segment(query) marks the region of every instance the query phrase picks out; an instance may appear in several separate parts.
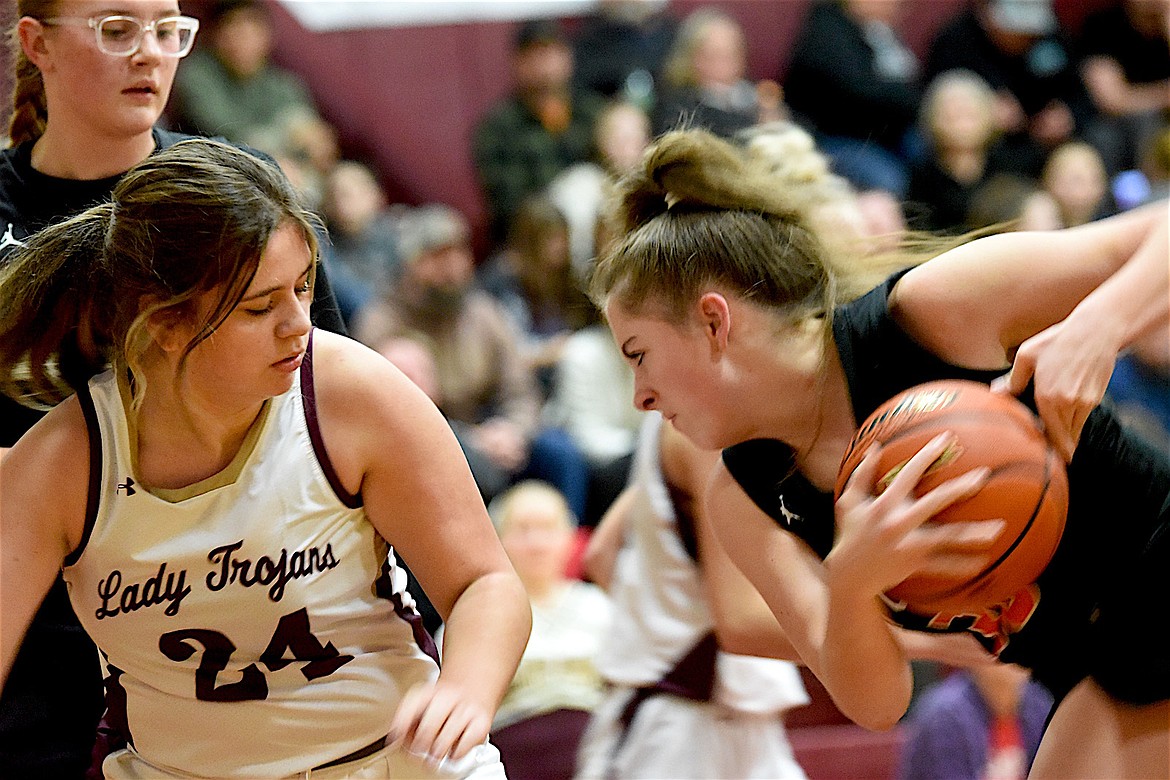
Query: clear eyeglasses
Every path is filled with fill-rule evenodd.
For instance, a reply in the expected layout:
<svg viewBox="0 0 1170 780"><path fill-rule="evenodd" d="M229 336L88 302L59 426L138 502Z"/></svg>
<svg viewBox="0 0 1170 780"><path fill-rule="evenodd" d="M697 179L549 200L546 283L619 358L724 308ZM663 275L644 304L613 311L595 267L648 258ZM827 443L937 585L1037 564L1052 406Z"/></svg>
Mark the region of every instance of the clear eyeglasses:
<svg viewBox="0 0 1170 780"><path fill-rule="evenodd" d="M86 25L94 30L98 47L103 53L113 56L131 56L138 52L146 33L153 32L160 52L165 56L179 58L184 57L191 51L199 25L198 19L185 16L169 16L146 23L132 16L119 15L101 17L58 17L41 19L43 25Z"/></svg>

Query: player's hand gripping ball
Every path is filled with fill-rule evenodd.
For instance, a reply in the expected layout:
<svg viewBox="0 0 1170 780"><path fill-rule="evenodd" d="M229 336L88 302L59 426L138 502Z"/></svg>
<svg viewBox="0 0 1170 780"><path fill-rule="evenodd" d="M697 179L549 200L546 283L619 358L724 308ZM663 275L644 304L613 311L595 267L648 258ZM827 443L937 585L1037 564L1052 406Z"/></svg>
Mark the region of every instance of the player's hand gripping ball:
<svg viewBox="0 0 1170 780"><path fill-rule="evenodd" d="M848 479L875 441L882 446L874 492L880 494L915 453L934 437L950 430L957 439L929 468L914 491L919 497L943 482L985 465L991 473L983 488L973 496L950 506L926 522L941 523L1002 518L1006 524L988 553L986 564L975 576L958 580L936 575L913 575L885 594L895 604L921 616L979 614L1001 604L1035 581L1051 560L1063 532L1068 507L1068 482L1063 460L1049 444L1037 416L1012 396L992 393L987 386L971 381L947 380L923 384L906 390L879 407L859 428L840 466L834 497L839 497Z"/></svg>

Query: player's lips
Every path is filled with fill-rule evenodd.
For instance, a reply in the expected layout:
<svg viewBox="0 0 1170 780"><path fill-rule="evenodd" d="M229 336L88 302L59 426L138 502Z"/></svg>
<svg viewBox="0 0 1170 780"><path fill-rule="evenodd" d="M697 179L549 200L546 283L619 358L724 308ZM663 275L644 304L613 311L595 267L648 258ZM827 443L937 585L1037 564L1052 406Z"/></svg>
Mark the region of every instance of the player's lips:
<svg viewBox="0 0 1170 780"><path fill-rule="evenodd" d="M275 368L286 371L295 371L300 367L303 361L305 353L303 351L300 351L273 364Z"/></svg>
<svg viewBox="0 0 1170 780"><path fill-rule="evenodd" d="M152 95L157 94L158 90L157 85L152 81L141 81L123 90L127 94L147 94Z"/></svg>

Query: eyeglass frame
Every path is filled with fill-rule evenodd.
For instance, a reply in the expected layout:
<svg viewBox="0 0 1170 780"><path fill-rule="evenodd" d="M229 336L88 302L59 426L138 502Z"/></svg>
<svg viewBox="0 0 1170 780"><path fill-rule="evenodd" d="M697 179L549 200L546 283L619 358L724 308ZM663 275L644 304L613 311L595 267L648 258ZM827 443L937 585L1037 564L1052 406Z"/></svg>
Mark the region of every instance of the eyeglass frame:
<svg viewBox="0 0 1170 780"><path fill-rule="evenodd" d="M146 23L136 17L122 14L112 14L105 16L94 16L88 17L70 16L52 17L38 20L42 24L52 26L69 25L78 26L78 23L83 22L94 31L96 44L103 54L116 57L131 57L138 53L148 32L154 34L157 42L157 25L180 20L191 24L191 37L185 49L175 53L168 52L159 45L159 50L163 56L180 59L191 53L200 25L198 18L178 14L159 18ZM123 53L114 53L107 50L103 44L101 29L102 25L111 20L133 22L139 29L136 43L130 51Z"/></svg>

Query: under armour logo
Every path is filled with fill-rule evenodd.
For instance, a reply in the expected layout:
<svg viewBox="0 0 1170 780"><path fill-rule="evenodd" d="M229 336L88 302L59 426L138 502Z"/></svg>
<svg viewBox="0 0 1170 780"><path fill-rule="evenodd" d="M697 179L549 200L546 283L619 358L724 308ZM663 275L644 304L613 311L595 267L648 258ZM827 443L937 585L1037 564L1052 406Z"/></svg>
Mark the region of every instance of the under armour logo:
<svg viewBox="0 0 1170 780"><path fill-rule="evenodd" d="M8 247L19 247L24 246L24 242L16 239L13 233L13 227L12 223L9 223L7 229L1 237L0 235L0 251Z"/></svg>
<svg viewBox="0 0 1170 780"><path fill-rule="evenodd" d="M126 490L126 496L132 496L137 492L133 486L135 484L133 480L130 476L126 476L126 482L117 484L116 493Z"/></svg>
<svg viewBox="0 0 1170 780"><path fill-rule="evenodd" d="M791 511L785 505L783 496L780 496L780 504L779 508L786 525L790 527L804 519L801 516Z"/></svg>

